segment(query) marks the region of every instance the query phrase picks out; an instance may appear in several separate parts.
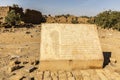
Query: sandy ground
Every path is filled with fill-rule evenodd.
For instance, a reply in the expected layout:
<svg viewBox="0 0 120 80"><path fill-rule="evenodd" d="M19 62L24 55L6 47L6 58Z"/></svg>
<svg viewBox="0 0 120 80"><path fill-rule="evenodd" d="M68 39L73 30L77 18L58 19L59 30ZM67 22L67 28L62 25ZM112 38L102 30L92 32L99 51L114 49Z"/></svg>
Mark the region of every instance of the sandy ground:
<svg viewBox="0 0 120 80"><path fill-rule="evenodd" d="M44 80L67 80L120 80L120 56L119 58L120 52L120 32L111 30L100 29L98 30L103 52L111 52L111 58L113 62L111 62L106 68L102 69L87 70L73 71L70 72L66 71L58 71L54 72L46 71L42 72L37 69L39 64L39 60L40 36L40 28L38 25L36 28L26 29L28 28L12 29L1 29L0 32L0 71L0 80ZM114 62L115 60L116 62L115 64Z"/></svg>
<svg viewBox="0 0 120 80"><path fill-rule="evenodd" d="M111 52L111 58L116 60L118 65L120 64L120 55L119 57L120 53L120 32L111 30L100 29L98 30L100 39L101 45L103 52Z"/></svg>
<svg viewBox="0 0 120 80"><path fill-rule="evenodd" d="M40 43L40 27L35 27L37 28L26 29L28 28L14 29L15 30L9 29L2 29L0 32L0 69L2 72L0 74L0 80L4 80L5 77L5 80L7 80L10 76L11 75L12 75L10 67L14 66L14 62L16 61L20 61L20 64L18 65L22 66L31 67L35 65L35 61L36 63L39 59L39 55L40 51L39 53ZM19 72L20 71L16 72L19 73ZM22 74L22 71L21 72Z"/></svg>

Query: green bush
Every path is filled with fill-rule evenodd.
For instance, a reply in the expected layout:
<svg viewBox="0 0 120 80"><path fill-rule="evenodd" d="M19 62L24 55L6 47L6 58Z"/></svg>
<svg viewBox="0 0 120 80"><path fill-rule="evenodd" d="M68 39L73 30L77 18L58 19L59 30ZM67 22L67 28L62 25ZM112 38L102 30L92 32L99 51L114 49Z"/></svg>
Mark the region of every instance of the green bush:
<svg viewBox="0 0 120 80"><path fill-rule="evenodd" d="M5 18L5 22L10 25L12 26L13 25L18 25L21 21L20 14L19 13L15 13L15 10L10 10L12 11L8 12L8 14Z"/></svg>
<svg viewBox="0 0 120 80"><path fill-rule="evenodd" d="M72 20L71 23L74 24L78 24L78 21L76 20Z"/></svg>
<svg viewBox="0 0 120 80"><path fill-rule="evenodd" d="M72 19L71 23L74 24L78 24L78 18L77 17L74 19Z"/></svg>
<svg viewBox="0 0 120 80"><path fill-rule="evenodd" d="M95 24L95 17L89 17L88 21L87 22L91 24Z"/></svg>
<svg viewBox="0 0 120 80"><path fill-rule="evenodd" d="M113 29L115 29L119 31L120 31L120 22L116 24L115 25Z"/></svg>
<svg viewBox="0 0 120 80"><path fill-rule="evenodd" d="M108 10L110 11L105 11L99 14L95 17L95 24L97 24L97 25L102 27L103 28L110 28L119 30L120 28L120 12L116 11L114 11Z"/></svg>

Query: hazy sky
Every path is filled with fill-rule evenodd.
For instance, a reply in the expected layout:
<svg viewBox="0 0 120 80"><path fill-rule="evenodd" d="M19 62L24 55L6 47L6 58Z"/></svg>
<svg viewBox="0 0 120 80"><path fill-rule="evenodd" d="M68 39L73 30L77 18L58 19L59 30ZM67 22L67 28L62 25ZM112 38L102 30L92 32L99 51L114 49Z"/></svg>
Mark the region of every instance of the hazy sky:
<svg viewBox="0 0 120 80"><path fill-rule="evenodd" d="M59 14L69 14L67 13L79 16L84 15L90 16L94 16L100 12L104 11L105 10L110 10L108 9L120 11L120 0L0 0L0 6L4 6L8 5L17 4L21 7L26 8L35 9L40 11L44 14L58 15Z"/></svg>

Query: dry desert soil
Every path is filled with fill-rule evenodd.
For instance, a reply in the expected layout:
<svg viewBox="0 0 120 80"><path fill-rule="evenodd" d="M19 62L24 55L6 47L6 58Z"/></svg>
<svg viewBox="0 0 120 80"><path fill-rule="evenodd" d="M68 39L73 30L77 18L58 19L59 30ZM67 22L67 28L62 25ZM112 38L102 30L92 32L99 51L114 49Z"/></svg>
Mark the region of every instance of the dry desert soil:
<svg viewBox="0 0 120 80"><path fill-rule="evenodd" d="M0 29L0 80L120 80L120 39L120 32L114 30L100 29L99 27L98 32L99 36L103 52L107 52L112 55L110 59L111 61L105 68L101 69L92 69L84 70L66 71L40 71L38 70L39 62L39 56L40 50L39 52L40 46L40 25L36 25L36 27L34 28L24 28L4 29Z"/></svg>

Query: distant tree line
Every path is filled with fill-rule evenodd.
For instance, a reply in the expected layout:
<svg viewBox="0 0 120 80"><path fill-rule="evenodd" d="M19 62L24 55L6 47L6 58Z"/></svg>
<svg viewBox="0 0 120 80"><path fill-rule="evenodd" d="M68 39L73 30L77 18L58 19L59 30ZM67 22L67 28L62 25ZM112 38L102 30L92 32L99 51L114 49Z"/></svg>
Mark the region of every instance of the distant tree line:
<svg viewBox="0 0 120 80"><path fill-rule="evenodd" d="M120 31L120 12L119 11L115 11L109 10L107 11L103 11L105 12L99 13L96 17L95 15L94 19L91 19L87 22L94 24L95 24L103 28L106 28L111 29L109 28L115 29L119 31Z"/></svg>
<svg viewBox="0 0 120 80"><path fill-rule="evenodd" d="M36 10L26 9L24 13L22 8L18 8L20 7L17 5L13 5L11 10L12 11L8 12L8 14L5 19L6 23L8 23L10 25L15 25L20 24L21 20L22 21L26 23L39 24L43 22L60 23L69 23L76 24L83 23L87 24L85 23L95 24L103 28L106 28L111 29L109 28L115 29L120 31L120 12L118 11L113 11L111 10L105 11L93 17L83 16L77 17L73 15L68 14L64 15L65 14L61 15L57 15L54 17L50 15L46 16L46 15L43 16L41 12Z"/></svg>
<svg viewBox="0 0 120 80"><path fill-rule="evenodd" d="M82 23L87 24L85 23L89 24L87 23L91 24L95 24L100 27L103 28L114 29L120 31L120 11L115 11L110 10L102 12L97 15L92 17L84 16L77 17L69 14L65 15L57 15L54 17L50 15L49 14L46 18L46 22L47 21L51 23L56 23L54 22L61 23L68 23L68 21L73 24L78 24ZM66 21L63 19L68 19Z"/></svg>

